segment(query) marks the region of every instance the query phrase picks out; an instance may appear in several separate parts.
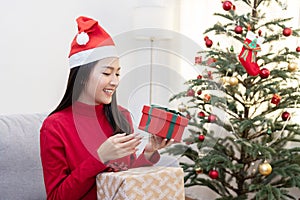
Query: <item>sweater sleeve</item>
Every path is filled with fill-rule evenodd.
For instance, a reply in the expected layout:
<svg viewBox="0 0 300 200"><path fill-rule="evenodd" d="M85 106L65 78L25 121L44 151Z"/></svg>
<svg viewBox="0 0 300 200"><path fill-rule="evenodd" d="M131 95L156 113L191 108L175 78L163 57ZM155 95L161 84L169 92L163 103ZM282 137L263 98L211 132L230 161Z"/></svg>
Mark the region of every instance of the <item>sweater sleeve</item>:
<svg viewBox="0 0 300 200"><path fill-rule="evenodd" d="M157 163L160 159L160 155L157 151L151 156L150 160L146 159L146 158L144 154L144 152L140 154L137 158L131 159L134 161L131 164L131 168L141 167L146 166L151 166Z"/></svg>
<svg viewBox="0 0 300 200"><path fill-rule="evenodd" d="M47 194L47 199L53 199L57 200L64 199L81 199L84 195L88 193L91 188L95 185L95 176L106 169L106 166L98 160L92 156L90 156L84 160L81 164L71 171L70 167L68 165L67 159L65 153L65 145L62 139L59 134L53 126L47 127L43 126L40 133L40 137L41 159L43 168L44 178L45 185Z"/></svg>

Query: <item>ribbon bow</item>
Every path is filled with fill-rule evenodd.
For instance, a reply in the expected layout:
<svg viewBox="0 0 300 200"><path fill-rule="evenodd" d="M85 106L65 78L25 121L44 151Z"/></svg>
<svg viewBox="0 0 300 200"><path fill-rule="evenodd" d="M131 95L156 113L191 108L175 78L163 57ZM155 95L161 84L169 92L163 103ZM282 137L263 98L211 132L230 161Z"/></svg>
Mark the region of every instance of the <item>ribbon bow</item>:
<svg viewBox="0 0 300 200"><path fill-rule="evenodd" d="M243 45L245 48L245 49L242 55L241 54L241 58L242 58L246 61L247 58L250 51L252 52L251 62L253 63L256 62L256 55L258 51L262 51L261 50L260 46L257 45L257 38L256 38L252 40L250 44L246 41L245 41Z"/></svg>
<svg viewBox="0 0 300 200"><path fill-rule="evenodd" d="M156 108L167 111L168 112L170 112L174 114L180 115L181 116L185 116L179 112L178 112L174 110L172 110L167 108L152 104L150 109Z"/></svg>

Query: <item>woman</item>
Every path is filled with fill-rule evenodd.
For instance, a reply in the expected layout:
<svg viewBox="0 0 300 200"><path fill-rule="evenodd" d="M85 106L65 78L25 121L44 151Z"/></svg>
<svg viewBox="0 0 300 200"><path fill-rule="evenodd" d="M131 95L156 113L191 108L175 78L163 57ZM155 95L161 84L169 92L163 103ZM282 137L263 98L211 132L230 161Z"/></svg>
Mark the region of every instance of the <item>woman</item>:
<svg viewBox="0 0 300 200"><path fill-rule="evenodd" d="M99 26L97 21L86 17L80 17L77 19L78 27L78 33L72 43L69 58L71 68L67 88L64 97L58 106L47 118L41 127L40 136L41 158L42 162L47 199L62 199L66 200L71 199L97 199L95 176L102 172L151 165L155 163L160 159L157 150L166 147L173 142L157 138L152 138L146 146L142 154L137 158L135 154L138 146L141 142L141 137L137 134L133 133L132 125L129 113L123 108L117 105L115 92L119 82L120 69L119 60L115 52L115 47L113 42L109 35Z"/></svg>

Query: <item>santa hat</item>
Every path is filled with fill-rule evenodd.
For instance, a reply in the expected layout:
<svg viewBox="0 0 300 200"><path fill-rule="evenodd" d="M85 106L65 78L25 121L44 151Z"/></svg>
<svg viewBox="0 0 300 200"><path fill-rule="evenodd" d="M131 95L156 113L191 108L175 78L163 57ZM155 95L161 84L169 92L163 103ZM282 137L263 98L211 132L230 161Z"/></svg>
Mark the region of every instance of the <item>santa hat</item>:
<svg viewBox="0 0 300 200"><path fill-rule="evenodd" d="M73 68L79 66L99 60L104 58L111 57L118 57L117 54L114 42L110 36L103 28L99 26L97 21L87 17L81 16L76 19L78 26L78 33L73 40L71 46L69 57L69 62L70 68Z"/></svg>

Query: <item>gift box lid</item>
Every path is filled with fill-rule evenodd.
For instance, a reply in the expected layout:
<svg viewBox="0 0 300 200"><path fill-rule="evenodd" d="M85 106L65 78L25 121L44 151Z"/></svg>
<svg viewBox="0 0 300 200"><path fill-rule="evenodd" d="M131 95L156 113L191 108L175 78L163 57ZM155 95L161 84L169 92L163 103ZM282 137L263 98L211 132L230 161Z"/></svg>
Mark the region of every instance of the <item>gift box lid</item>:
<svg viewBox="0 0 300 200"><path fill-rule="evenodd" d="M177 117L175 123L180 125L183 126L187 126L189 120L180 113L173 110L172 110L162 107L154 105L151 105L151 107L146 105L144 105L142 112L144 114L150 115L167 121L172 122L172 119L175 114Z"/></svg>

